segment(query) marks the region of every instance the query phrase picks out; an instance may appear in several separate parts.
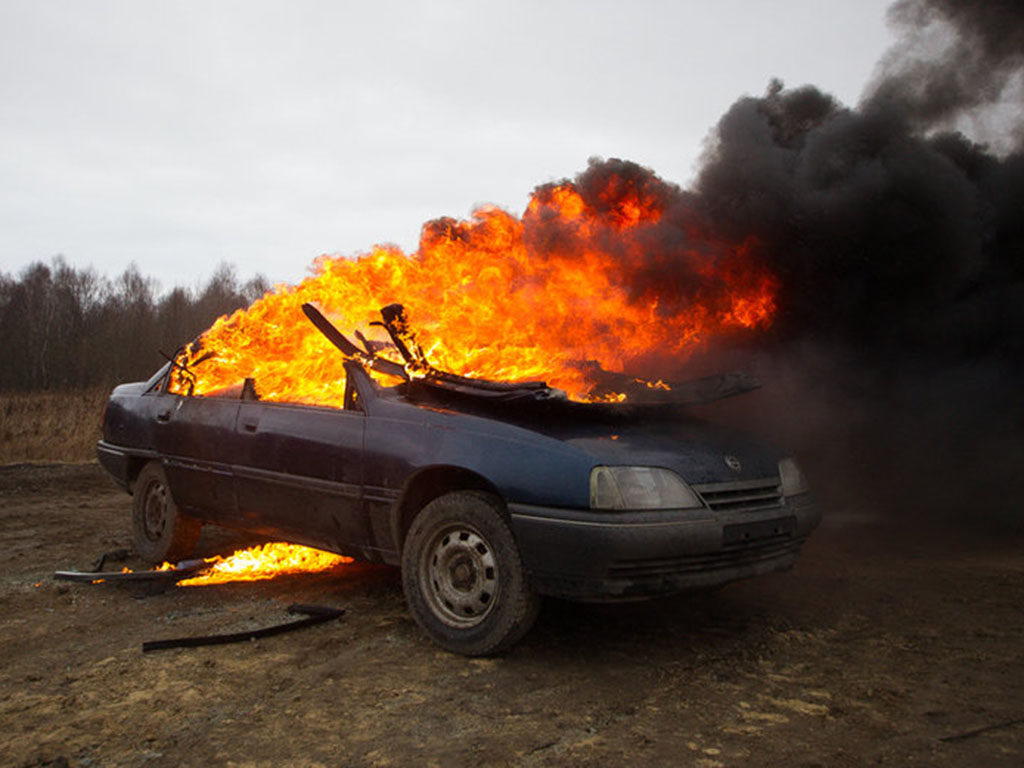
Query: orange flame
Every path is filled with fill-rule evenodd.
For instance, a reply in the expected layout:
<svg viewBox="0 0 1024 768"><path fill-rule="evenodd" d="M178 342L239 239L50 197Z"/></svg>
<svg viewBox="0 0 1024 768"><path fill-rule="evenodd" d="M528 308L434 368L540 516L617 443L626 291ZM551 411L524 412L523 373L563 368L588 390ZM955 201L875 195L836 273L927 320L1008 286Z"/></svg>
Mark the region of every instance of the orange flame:
<svg viewBox="0 0 1024 768"><path fill-rule="evenodd" d="M669 245L664 245L665 217L671 198L663 181L641 187L613 175L597 195L586 199L574 182L539 187L521 219L495 207L479 207L468 221L441 218L424 225L419 250L410 256L393 246L380 246L356 258L322 256L315 263L313 275L295 286L280 285L249 308L217 320L187 356L191 361L211 350L216 356L195 366L195 394L214 394L252 376L261 399L342 406L345 375L341 356L305 318L299 308L307 301L316 304L346 335L358 330L372 338L384 338L369 327L382 305L401 302L433 366L462 375L501 380L543 380L577 400L592 400L585 362L597 362L604 370L628 371L630 361L657 349L682 360L715 335L768 326L775 307L776 279L754 259L754 240L728 246L702 234L697 224L675 225ZM684 280L663 280L659 275L685 273Z"/></svg>
<svg viewBox="0 0 1024 768"><path fill-rule="evenodd" d="M352 558L298 545L280 542L272 542L238 551L226 558L216 557L205 559L211 566L198 575L178 582L178 586L198 586L231 582L264 580L287 574L320 572L333 569L339 565L353 562Z"/></svg>

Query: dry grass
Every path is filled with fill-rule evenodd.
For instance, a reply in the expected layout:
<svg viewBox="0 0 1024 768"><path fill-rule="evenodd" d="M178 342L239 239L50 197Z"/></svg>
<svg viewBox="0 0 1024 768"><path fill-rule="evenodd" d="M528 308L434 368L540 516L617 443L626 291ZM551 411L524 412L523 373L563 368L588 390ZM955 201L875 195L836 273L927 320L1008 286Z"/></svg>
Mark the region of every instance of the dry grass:
<svg viewBox="0 0 1024 768"><path fill-rule="evenodd" d="M95 443L99 440L101 414L109 392L105 389L65 392L14 393L0 393L0 463L39 461L73 462L95 460Z"/></svg>

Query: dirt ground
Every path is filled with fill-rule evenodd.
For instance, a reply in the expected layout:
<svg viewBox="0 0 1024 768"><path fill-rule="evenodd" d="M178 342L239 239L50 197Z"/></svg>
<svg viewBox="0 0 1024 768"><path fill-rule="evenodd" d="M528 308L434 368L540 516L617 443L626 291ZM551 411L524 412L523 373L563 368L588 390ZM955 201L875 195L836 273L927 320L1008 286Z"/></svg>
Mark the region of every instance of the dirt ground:
<svg viewBox="0 0 1024 768"><path fill-rule="evenodd" d="M200 588L177 588L141 599L122 587L53 581L53 570L90 568L100 553L129 546L129 500L94 464L0 467L0 602L0 763L17 766L338 765L354 766L465 765L536 766L695 765L859 766L872 764L946 766L1020 766L1024 761L1024 553L1019 540L995 540L884 524L865 510L831 511L793 571L733 585L717 593L626 605L581 605L549 601L532 633L502 658L472 660L444 653L430 644L407 615L395 569L352 565L333 573ZM345 608L344 618L300 631L236 645L142 653L143 640L252 629L288 620L285 607L295 601ZM252 542L236 534L207 528L200 543L201 554L225 553Z"/></svg>

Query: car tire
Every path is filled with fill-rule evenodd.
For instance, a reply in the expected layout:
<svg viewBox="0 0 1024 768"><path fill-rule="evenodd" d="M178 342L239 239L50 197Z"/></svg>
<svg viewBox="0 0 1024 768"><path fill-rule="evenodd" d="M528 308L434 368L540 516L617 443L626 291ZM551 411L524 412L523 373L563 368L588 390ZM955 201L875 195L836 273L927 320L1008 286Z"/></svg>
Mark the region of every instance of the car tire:
<svg viewBox="0 0 1024 768"><path fill-rule="evenodd" d="M134 484L132 520L132 532L135 549L141 558L153 564L158 564L166 561L175 562L186 558L192 553L201 532L202 522L182 513L172 497L164 469L159 462L150 462L141 470Z"/></svg>
<svg viewBox="0 0 1024 768"><path fill-rule="evenodd" d="M540 598L531 590L517 546L505 518L502 502L492 494L476 491L457 491L438 497L426 505L414 520L405 539L402 561L402 582L408 605L414 619L436 644L449 651L468 656L482 656L500 652L514 644L530 629L539 612Z"/></svg>

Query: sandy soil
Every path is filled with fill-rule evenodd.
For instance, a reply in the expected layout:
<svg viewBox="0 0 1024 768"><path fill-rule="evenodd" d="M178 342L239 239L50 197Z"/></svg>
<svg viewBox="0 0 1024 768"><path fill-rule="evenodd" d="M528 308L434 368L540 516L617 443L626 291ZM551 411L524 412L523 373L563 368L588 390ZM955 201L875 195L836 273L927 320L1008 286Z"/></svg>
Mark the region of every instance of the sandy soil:
<svg viewBox="0 0 1024 768"><path fill-rule="evenodd" d="M129 546L129 500L93 465L0 467L0 533L4 555L0 578L0 763L18 766L337 765L359 766L466 765L533 766L695 765L861 766L873 764L947 766L1024 764L1024 553L1018 540L990 540L883 524L868 513L833 512L811 540L796 570L731 586L715 594L615 606L548 602L535 630L504 657L475 661L440 652L423 637L405 610L395 569L351 565L335 573L202 588L176 588L144 599L113 585L83 585L51 580L54 569L89 569L100 553ZM250 629L284 621L293 601L343 607L347 613L340 621L239 645L141 653L143 640ZM208 529L200 543L203 555L251 543L237 535Z"/></svg>

